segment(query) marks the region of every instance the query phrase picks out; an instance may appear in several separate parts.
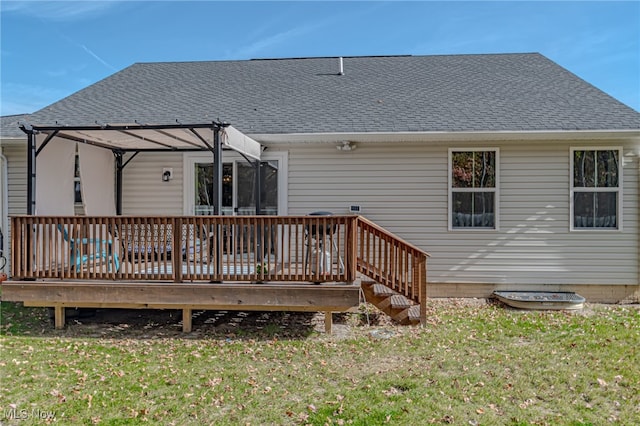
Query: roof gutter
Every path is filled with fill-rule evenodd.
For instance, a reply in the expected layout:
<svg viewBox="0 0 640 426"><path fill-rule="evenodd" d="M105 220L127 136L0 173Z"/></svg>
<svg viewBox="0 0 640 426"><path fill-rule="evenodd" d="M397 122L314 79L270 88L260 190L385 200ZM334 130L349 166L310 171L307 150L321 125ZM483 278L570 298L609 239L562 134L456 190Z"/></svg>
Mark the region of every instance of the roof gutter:
<svg viewBox="0 0 640 426"><path fill-rule="evenodd" d="M353 132L265 134L255 133L249 134L252 138L260 142L273 144L284 143L332 143L341 142L346 140L354 142L426 142L501 141L534 140L546 140L550 141L565 140L585 141L605 139L635 141L640 144L640 129L624 129L620 130L556 130L534 131L471 131L449 132Z"/></svg>

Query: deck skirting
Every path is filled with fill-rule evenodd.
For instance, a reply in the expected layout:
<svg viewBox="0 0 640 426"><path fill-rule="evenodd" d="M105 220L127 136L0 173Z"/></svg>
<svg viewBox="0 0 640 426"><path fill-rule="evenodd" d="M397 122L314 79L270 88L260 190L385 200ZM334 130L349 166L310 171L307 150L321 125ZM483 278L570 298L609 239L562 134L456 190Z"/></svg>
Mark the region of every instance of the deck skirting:
<svg viewBox="0 0 640 426"><path fill-rule="evenodd" d="M54 307L56 328L64 327L64 307L85 308L177 309L183 309L183 330L187 332L191 331L191 311L196 310L288 311L325 312L325 330L331 332L331 313L348 311L359 306L360 300L360 286L356 284L334 283L316 285L305 283L267 283L263 284L235 283L164 283L116 282L7 281L2 284L2 299L6 301L21 301L26 306Z"/></svg>

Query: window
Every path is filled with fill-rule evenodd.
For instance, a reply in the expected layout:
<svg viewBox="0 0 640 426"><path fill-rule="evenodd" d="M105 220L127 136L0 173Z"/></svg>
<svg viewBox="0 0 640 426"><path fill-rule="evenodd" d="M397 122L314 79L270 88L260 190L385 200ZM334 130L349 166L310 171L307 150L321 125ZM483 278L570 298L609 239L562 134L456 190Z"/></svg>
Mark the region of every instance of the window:
<svg viewBox="0 0 640 426"><path fill-rule="evenodd" d="M571 229L619 229L621 222L620 218L621 206L621 153L620 149L584 149L572 148L571 153L571 168L572 172L571 187Z"/></svg>
<svg viewBox="0 0 640 426"><path fill-rule="evenodd" d="M497 213L498 207L497 192L499 153L497 149L470 150L459 150L451 149L449 153L449 167L450 173L449 181L450 229L472 228L479 229L497 229Z"/></svg>

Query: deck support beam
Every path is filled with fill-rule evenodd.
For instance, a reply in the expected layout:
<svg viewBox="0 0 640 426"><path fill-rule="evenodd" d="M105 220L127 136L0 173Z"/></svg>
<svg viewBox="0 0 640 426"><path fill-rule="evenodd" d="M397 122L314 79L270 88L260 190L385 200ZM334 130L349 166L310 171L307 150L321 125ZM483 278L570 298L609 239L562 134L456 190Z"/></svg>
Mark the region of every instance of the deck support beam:
<svg viewBox="0 0 640 426"><path fill-rule="evenodd" d="M175 309L182 310L183 332L188 333L192 331L192 310L268 311L325 312L325 330L329 335L332 330L332 313L352 311L360 305L360 291L358 285L339 283L315 285L300 283L257 284L239 283L231 284L225 283L211 284L116 282L76 282L42 281L29 282L17 281L7 281L2 284L2 295L4 301L22 301L26 307L55 307L55 328L60 329L65 327L65 308L113 308L136 309Z"/></svg>

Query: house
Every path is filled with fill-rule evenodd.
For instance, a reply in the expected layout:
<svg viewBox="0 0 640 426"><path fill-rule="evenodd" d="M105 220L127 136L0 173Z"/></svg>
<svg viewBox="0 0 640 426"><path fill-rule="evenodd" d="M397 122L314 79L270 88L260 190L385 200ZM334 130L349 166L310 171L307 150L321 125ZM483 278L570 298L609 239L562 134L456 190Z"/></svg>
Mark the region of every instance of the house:
<svg viewBox="0 0 640 426"><path fill-rule="evenodd" d="M497 289L575 290L591 301L616 302L640 298L640 114L538 53L466 55L337 57L167 63L138 63L28 116L23 122L27 129L72 129L77 145L108 143L100 130L125 125L180 125L184 123L227 123L261 145L261 210L266 214L303 215L316 211L361 215L430 254L427 293L431 297L486 297ZM215 211L213 196L207 190L212 183L210 151L176 151L171 149L139 152L122 172L121 214L207 215ZM222 155L220 213L241 215L256 213L255 170L241 153L226 151ZM10 174L9 213L26 213L25 178ZM25 169L26 145L6 145L3 132L3 150L10 170Z"/></svg>

